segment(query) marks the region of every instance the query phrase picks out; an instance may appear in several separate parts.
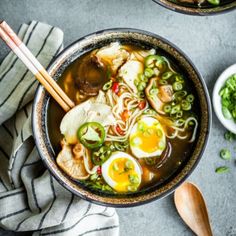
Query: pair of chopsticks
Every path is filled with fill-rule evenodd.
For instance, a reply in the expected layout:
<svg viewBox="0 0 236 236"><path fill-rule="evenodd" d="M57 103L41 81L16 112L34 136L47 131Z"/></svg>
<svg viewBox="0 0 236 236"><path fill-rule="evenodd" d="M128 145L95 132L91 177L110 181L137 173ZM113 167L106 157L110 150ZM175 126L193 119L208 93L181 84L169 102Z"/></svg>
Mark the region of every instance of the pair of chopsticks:
<svg viewBox="0 0 236 236"><path fill-rule="evenodd" d="M74 102L72 101L59 86L48 73L36 58L29 50L26 46L14 32L8 24L4 21L0 21L0 36L5 42L9 47L26 66L35 76L36 78L45 88L58 103L66 112L68 111L75 106Z"/></svg>

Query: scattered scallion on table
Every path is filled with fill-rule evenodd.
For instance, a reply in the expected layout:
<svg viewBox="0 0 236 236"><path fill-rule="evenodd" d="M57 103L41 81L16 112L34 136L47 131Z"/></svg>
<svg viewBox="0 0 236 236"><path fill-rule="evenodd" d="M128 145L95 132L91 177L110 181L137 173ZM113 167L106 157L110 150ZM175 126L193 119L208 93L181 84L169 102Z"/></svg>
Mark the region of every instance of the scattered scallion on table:
<svg viewBox="0 0 236 236"><path fill-rule="evenodd" d="M223 150L222 148L219 154L221 158L222 159L228 161L226 160L230 160L232 155L231 154L230 150L229 150L225 148ZM226 131L224 135L225 140L226 140L230 142L233 142L231 141L236 140L236 134L233 133L229 131ZM225 166L219 166L221 167L217 167L215 170L216 173L226 173L230 171L229 167Z"/></svg>
<svg viewBox="0 0 236 236"><path fill-rule="evenodd" d="M221 167L216 168L215 172L221 174L221 173L225 173L229 172L229 167L225 166L221 166Z"/></svg>
<svg viewBox="0 0 236 236"><path fill-rule="evenodd" d="M222 149L220 152L220 157L225 160L230 160L231 158L231 152L227 149Z"/></svg>

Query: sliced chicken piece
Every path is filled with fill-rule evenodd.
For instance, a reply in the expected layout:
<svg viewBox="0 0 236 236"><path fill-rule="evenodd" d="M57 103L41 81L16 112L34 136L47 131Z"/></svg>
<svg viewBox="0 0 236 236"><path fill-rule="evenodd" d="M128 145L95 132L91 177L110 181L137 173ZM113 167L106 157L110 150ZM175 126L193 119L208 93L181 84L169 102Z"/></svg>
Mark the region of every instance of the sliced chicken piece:
<svg viewBox="0 0 236 236"><path fill-rule="evenodd" d="M143 65L140 61L134 60L129 60L119 69L119 73L118 75L123 78L124 82L136 93L138 92L137 88L134 83L135 79L137 79L139 74L142 74L144 69Z"/></svg>
<svg viewBox="0 0 236 236"><path fill-rule="evenodd" d="M115 74L120 66L127 60L129 56L129 52L128 52L124 49L122 47L118 42L114 42L116 43L111 43L110 45L103 47L102 48L97 50L94 55L94 58L99 65L105 68L110 68L113 75L114 74Z"/></svg>
<svg viewBox="0 0 236 236"><path fill-rule="evenodd" d="M85 151L83 146L80 144L75 145L75 146L72 151L72 147L64 143L62 146L62 150L61 151L58 155L56 159L56 161L60 168L67 174L74 179L83 180L83 179L87 179L90 175L86 170L84 163L84 155Z"/></svg>
<svg viewBox="0 0 236 236"><path fill-rule="evenodd" d="M146 86L145 93L147 98L151 106L160 114L165 114L163 110L164 103L161 100L158 95L159 91L157 90L157 92L155 94L151 93L152 88L153 89L157 89L157 83L158 78L155 77L151 79L150 80L147 87Z"/></svg>
<svg viewBox="0 0 236 236"><path fill-rule="evenodd" d="M68 144L75 144L78 142L77 133L78 129L83 123L88 122L93 122L91 121L97 122L105 126L113 125L117 122L116 121L111 112L112 108L104 103L96 102L96 98L92 98L78 105L73 108L68 112L66 114L63 118L60 125L60 130ZM100 97L97 97L98 100L104 102L104 100L101 96L103 96L100 94Z"/></svg>
<svg viewBox="0 0 236 236"><path fill-rule="evenodd" d="M136 50L131 53L130 58L131 60L135 59L133 60L137 60L143 63L145 58L150 55L154 55L156 51L155 49L152 49L148 50Z"/></svg>

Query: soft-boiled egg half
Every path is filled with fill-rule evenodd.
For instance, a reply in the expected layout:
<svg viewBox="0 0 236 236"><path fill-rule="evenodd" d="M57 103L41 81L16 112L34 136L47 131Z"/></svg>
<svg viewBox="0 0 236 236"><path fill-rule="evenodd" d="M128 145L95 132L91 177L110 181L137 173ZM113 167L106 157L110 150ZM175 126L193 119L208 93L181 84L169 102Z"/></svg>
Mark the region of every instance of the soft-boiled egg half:
<svg viewBox="0 0 236 236"><path fill-rule="evenodd" d="M111 156L102 166L102 175L104 179L107 183L111 187L118 192L132 192L137 190L141 182L142 169L137 161L137 160L128 154L127 153L118 151L119 152L114 152Z"/></svg>
<svg viewBox="0 0 236 236"><path fill-rule="evenodd" d="M159 121L156 119L152 117L143 117L134 125L131 131L130 138L129 138L131 150L134 156L138 158L145 158L157 156L160 156L164 150L166 146L166 137L162 127Z"/></svg>

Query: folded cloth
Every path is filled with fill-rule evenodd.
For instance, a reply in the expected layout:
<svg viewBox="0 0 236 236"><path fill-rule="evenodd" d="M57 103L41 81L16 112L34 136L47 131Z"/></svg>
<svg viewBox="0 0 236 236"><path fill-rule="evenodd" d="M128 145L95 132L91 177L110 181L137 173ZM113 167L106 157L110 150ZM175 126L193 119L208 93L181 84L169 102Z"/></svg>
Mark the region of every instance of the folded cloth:
<svg viewBox="0 0 236 236"><path fill-rule="evenodd" d="M38 84L34 77L17 57L11 52L2 62L0 68L0 226L4 229L16 231L34 231L33 235L103 235L115 236L119 234L119 224L117 215L115 209L104 207L87 202L74 195L62 187L49 173L44 167L41 161L33 140L31 126L31 115L32 101L37 84ZM51 59L61 50L63 42L63 33L60 29L38 22L33 21L28 25L22 25L18 34L44 67L47 67Z"/></svg>

